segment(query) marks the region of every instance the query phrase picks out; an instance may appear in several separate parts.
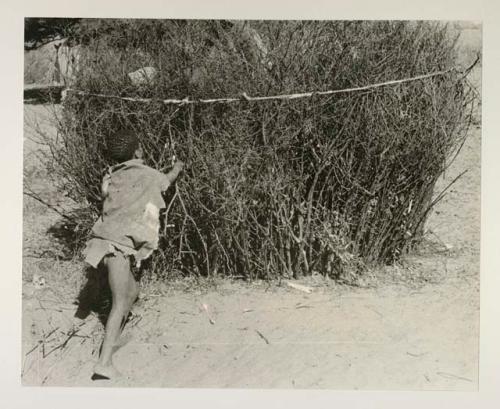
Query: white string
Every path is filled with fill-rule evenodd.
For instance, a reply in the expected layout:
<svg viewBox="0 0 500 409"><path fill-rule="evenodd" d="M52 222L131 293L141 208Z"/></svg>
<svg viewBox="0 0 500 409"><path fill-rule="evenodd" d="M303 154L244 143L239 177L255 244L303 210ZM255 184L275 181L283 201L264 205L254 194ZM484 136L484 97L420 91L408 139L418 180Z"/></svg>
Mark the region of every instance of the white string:
<svg viewBox="0 0 500 409"><path fill-rule="evenodd" d="M161 100L150 98L145 98L125 97L114 95L96 93L92 93L85 91L68 88L63 92L96 97L144 103L159 102L166 104L175 104L179 105L200 104L223 103L232 103L244 101L258 101L281 100L289 100L312 97L317 95L320 96L363 91L381 87L416 81L438 76L444 75L457 69L454 67L443 71L439 71L427 74L402 79L376 83L364 86L333 90L323 91L317 91L269 96L258 96L252 97L243 92L240 98L233 97L204 99L190 99L187 97L183 99L165 99Z"/></svg>

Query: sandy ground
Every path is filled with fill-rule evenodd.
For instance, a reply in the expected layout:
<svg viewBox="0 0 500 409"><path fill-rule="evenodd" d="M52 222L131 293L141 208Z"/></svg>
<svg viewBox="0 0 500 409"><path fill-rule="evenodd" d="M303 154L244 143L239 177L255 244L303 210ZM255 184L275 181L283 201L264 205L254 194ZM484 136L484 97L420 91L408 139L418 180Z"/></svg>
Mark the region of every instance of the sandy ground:
<svg viewBox="0 0 500 409"><path fill-rule="evenodd" d="M23 381L24 385L202 387L257 388L401 389L408 390L476 390L478 382L480 183L480 129L475 128L458 159L439 184L444 186L464 169L470 169L437 207L428 223L430 248L408 260L405 266L386 268L385 279L365 288L339 286L320 277L313 277L304 283L315 289L309 295L279 283L256 282L252 284L224 281L209 286L185 282L173 284L148 284L125 333L133 339L115 354L115 363L125 376L117 382L91 382L90 377L102 335L102 325L93 314L84 321L74 320L75 297L84 280L81 264L57 258L57 248L46 231L61 217L31 199L25 198L23 293ZM30 140L34 118L50 132L49 112L45 106L26 105L25 177L36 188L43 188L47 199L58 202L37 163L38 146ZM39 289L31 283L35 274L45 277L47 285Z"/></svg>

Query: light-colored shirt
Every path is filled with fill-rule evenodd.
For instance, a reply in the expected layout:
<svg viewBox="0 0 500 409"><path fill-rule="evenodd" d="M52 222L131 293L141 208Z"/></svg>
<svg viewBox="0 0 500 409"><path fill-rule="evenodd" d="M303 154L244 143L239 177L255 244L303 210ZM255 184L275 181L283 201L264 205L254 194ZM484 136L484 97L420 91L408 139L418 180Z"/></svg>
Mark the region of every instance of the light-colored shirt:
<svg viewBox="0 0 500 409"><path fill-rule="evenodd" d="M123 163L113 166L103 180L103 192L104 198L102 215L92 228L92 237L85 250L86 261L96 267L104 255L102 240L113 245L120 250L125 249L127 254L133 254L138 263L148 257L158 246L160 221L159 216L160 210L166 206L161 193L169 188L170 180L165 174L145 165L141 159L134 159Z"/></svg>

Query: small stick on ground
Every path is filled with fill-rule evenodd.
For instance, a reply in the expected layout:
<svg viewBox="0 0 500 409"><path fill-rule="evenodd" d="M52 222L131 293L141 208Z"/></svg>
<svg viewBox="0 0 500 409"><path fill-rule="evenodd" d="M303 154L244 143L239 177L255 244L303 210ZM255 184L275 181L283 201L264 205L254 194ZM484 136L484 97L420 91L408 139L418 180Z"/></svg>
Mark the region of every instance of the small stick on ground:
<svg viewBox="0 0 500 409"><path fill-rule="evenodd" d="M269 346L270 342L260 331L256 330L255 329L256 333L260 336L258 337L261 337Z"/></svg>
<svg viewBox="0 0 500 409"><path fill-rule="evenodd" d="M424 355L426 354L424 353L416 353L408 352L407 350L407 355L418 358L423 356Z"/></svg>
<svg viewBox="0 0 500 409"><path fill-rule="evenodd" d="M306 305L300 304L295 307L297 309L306 309L313 308L309 305Z"/></svg>
<svg viewBox="0 0 500 409"><path fill-rule="evenodd" d="M307 293L311 293L313 290L312 288L291 282L287 282L287 284L288 286L303 292Z"/></svg>
<svg viewBox="0 0 500 409"><path fill-rule="evenodd" d="M38 348L42 342L41 340L39 341L38 341L37 345L36 345L30 350L25 354L25 358L26 357Z"/></svg>
<svg viewBox="0 0 500 409"><path fill-rule="evenodd" d="M449 373L443 372L437 372L437 375L447 379L455 379L462 380L470 382L473 382L473 380L468 378L463 377Z"/></svg>
<svg viewBox="0 0 500 409"><path fill-rule="evenodd" d="M82 325L78 326L80 327L74 329L70 331L66 339L60 344L52 349L46 354L45 353L43 357L45 358L47 357L54 352L59 349L64 349L68 343L80 330Z"/></svg>

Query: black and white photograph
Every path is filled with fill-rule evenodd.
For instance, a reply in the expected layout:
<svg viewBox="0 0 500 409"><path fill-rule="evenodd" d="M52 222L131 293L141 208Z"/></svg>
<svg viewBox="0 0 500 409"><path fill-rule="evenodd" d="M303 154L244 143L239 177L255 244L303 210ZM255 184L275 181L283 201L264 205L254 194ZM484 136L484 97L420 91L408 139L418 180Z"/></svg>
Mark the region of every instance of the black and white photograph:
<svg viewBox="0 0 500 409"><path fill-rule="evenodd" d="M483 23L475 20L209 19L42 17L24 16L22 296L21 379L22 386L415 391L477 391L479 386Z"/></svg>

